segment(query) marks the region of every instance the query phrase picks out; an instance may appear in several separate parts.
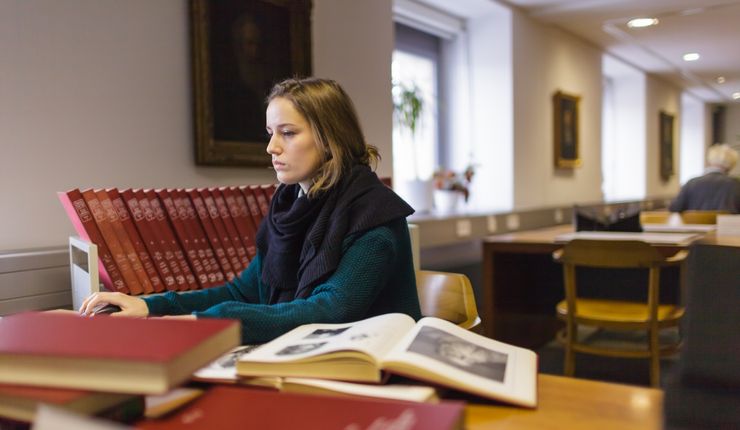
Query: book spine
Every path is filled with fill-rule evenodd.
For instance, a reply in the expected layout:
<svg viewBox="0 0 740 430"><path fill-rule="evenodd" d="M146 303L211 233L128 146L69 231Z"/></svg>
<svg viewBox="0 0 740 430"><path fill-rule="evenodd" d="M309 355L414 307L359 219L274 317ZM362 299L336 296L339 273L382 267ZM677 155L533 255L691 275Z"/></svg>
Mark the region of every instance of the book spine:
<svg viewBox="0 0 740 430"><path fill-rule="evenodd" d="M93 243L97 246L99 259L98 266L100 279L106 289L110 291L116 291L128 294L128 290L112 255L106 244L84 199L81 193L78 189L73 189L65 193L61 191L58 195L66 211L74 226L76 231L82 239Z"/></svg>
<svg viewBox="0 0 740 430"><path fill-rule="evenodd" d="M179 194L179 190L175 189L170 189L169 193L182 226L190 240L191 247L193 248L195 258L197 258L201 265L205 276L205 282L200 285L204 288L209 288L216 285L217 279L215 274L215 270L221 270L216 267L214 268L204 249L196 231L192 227L187 210L183 203L183 197Z"/></svg>
<svg viewBox="0 0 740 430"><path fill-rule="evenodd" d="M206 206L206 208L228 258L234 273L239 273L243 268L244 263L240 260L235 248L226 229L220 213L212 195L208 189L199 189L198 191L201 195Z"/></svg>
<svg viewBox="0 0 740 430"><path fill-rule="evenodd" d="M207 266L209 273L209 279L214 287L223 284L226 278L216 258L216 256L198 218L195 208L186 191L181 189L175 191L178 198L176 200L182 210L182 219L184 219L199 250L199 254L204 262L207 262Z"/></svg>
<svg viewBox="0 0 740 430"><path fill-rule="evenodd" d="M185 252L184 254L193 271L200 288L205 288L209 286L208 277L200 259L198 258L197 251L176 207L171 194L168 190L162 189L156 192L165 210L167 216L181 247Z"/></svg>
<svg viewBox="0 0 740 430"><path fill-rule="evenodd" d="M211 193L227 232L236 250L238 258L242 264L241 271L248 266L250 260L246 250L246 246L242 241L241 236L232 215L231 209L228 204L223 193L220 189L215 188L210 190Z"/></svg>
<svg viewBox="0 0 740 430"><path fill-rule="evenodd" d="M127 208L118 190L114 188L107 191L119 219L127 234L150 282L154 292L160 292L166 289L145 246L140 235L135 226L130 216Z"/></svg>
<svg viewBox="0 0 740 430"><path fill-rule="evenodd" d="M138 280L120 243L96 194L91 188L81 192L89 208L107 246L111 253L125 283L127 289L130 294L140 294L143 290Z"/></svg>
<svg viewBox="0 0 740 430"><path fill-rule="evenodd" d="M139 258L121 222L109 196L105 190L97 190L96 194L107 217L110 225L112 226L114 233L119 241L126 256L132 268L141 289L137 290L130 288L132 294L147 294L155 292Z"/></svg>
<svg viewBox="0 0 740 430"><path fill-rule="evenodd" d="M248 206L250 214L252 218L256 228L259 229L260 224L262 220L262 214L259 205L255 196L253 192L249 186L241 186L237 188L242 194Z"/></svg>
<svg viewBox="0 0 740 430"><path fill-rule="evenodd" d="M188 289L188 283L182 270L177 260L174 252L170 244L161 228L156 215L150 203L149 199L145 194L143 190L135 190L134 194L144 214L144 217L156 239L158 248L163 255L166 262L175 279L175 283L171 288L176 291Z"/></svg>
<svg viewBox="0 0 740 430"><path fill-rule="evenodd" d="M250 260L255 258L256 254L256 228L250 215L248 207L241 193L233 188L225 187L221 190L230 212L235 225L241 237L242 242L245 247Z"/></svg>
<svg viewBox="0 0 740 430"><path fill-rule="evenodd" d="M175 255L175 260L179 266L186 280L186 284L181 288L184 290L192 290L198 288L198 283L194 275L187 262L183 251L176 239L174 234L167 220L165 212L160 203L154 190L149 189L144 192L149 201L150 207L154 213L156 222L163 235L163 237L168 244L170 251Z"/></svg>
<svg viewBox="0 0 740 430"><path fill-rule="evenodd" d="M222 244L219 236L215 229L203 199L199 192L194 189L189 189L187 192L199 218L202 226L210 243L224 274L226 275L226 279L230 280L234 278L235 274L225 250Z"/></svg>
<svg viewBox="0 0 740 430"><path fill-rule="evenodd" d="M139 200L131 189L127 189L120 192L122 198L131 213L131 218L142 238L144 244L161 278L166 290L177 290L177 281L169 265L161 248L159 239L152 229L149 221L146 217L144 211L140 205Z"/></svg>
<svg viewBox="0 0 740 430"><path fill-rule="evenodd" d="M261 214L263 218L268 216L269 210L269 202L267 197L264 191L261 186L257 185L251 185L249 188L251 189L258 203L259 208Z"/></svg>
<svg viewBox="0 0 740 430"><path fill-rule="evenodd" d="M270 184L265 184L261 185L261 189L262 189L266 197L269 207L269 204L277 188L277 184L272 183Z"/></svg>

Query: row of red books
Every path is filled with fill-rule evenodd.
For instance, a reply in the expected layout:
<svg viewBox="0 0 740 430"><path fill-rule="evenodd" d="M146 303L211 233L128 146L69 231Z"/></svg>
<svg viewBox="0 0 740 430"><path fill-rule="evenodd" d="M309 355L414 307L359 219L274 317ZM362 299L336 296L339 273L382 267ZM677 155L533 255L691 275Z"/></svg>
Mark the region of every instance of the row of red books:
<svg viewBox="0 0 740 430"><path fill-rule="evenodd" d="M220 285L238 275L256 255L256 231L261 221L267 214L271 198L276 188L276 184L190 189L125 189L73 190L57 193L79 237L98 246L100 280L106 289L133 295L200 289Z"/></svg>

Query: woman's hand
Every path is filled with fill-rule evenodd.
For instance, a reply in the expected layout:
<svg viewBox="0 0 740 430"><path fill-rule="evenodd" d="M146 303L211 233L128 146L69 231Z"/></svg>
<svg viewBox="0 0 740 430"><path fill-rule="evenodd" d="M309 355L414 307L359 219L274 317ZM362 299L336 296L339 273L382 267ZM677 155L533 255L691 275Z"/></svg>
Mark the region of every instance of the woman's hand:
<svg viewBox="0 0 740 430"><path fill-rule="evenodd" d="M109 314L113 316L144 317L148 316L149 312L147 305L141 298L131 296L116 292L96 292L86 298L83 302L78 313L85 316L92 316L95 309L109 304L118 306L122 310Z"/></svg>

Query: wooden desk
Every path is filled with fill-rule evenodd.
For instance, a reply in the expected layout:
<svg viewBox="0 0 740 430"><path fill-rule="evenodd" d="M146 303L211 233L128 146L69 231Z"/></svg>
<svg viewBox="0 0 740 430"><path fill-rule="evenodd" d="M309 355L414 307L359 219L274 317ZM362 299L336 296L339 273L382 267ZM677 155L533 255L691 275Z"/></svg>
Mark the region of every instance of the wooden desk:
<svg viewBox="0 0 740 430"><path fill-rule="evenodd" d="M583 430L637 429L662 429L663 392L657 389L593 381L541 374L538 376L539 404L537 410L531 410L513 407L469 404L466 408L466 428L470 430L487 429L562 429Z"/></svg>
<svg viewBox="0 0 740 430"><path fill-rule="evenodd" d="M561 324L555 317L554 306L563 297L562 272L560 265L552 261L551 253L563 246L554 239L561 235L574 232L572 225L557 225L559 226L486 237L483 241L483 285L481 310L484 332L487 336L506 342L530 348L536 348L551 340ZM663 253L671 255L680 250L686 249L687 245L664 244L653 244ZM677 283L678 274L676 273L661 280L661 285Z"/></svg>

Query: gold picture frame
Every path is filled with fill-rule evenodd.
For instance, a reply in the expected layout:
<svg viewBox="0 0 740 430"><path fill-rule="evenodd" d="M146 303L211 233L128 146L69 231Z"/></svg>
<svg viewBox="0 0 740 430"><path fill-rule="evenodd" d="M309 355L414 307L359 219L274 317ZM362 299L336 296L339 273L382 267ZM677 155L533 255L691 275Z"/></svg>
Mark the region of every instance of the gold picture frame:
<svg viewBox="0 0 740 430"><path fill-rule="evenodd" d="M674 122L675 116L666 112L662 111L659 114L659 143L660 147L659 154L660 162L659 167L661 179L667 182L674 173L673 151L674 147Z"/></svg>
<svg viewBox="0 0 740 430"><path fill-rule="evenodd" d="M574 168L581 165L579 142L579 105L580 97L575 95L571 95L558 91L553 95L554 129L554 165L558 168Z"/></svg>
<svg viewBox="0 0 740 430"><path fill-rule="evenodd" d="M271 165L270 156L265 152L268 141L265 129L265 100L273 84L286 78L311 76L311 33L310 28L311 0L190 0L193 67L195 148L195 161L197 165L265 167Z"/></svg>

